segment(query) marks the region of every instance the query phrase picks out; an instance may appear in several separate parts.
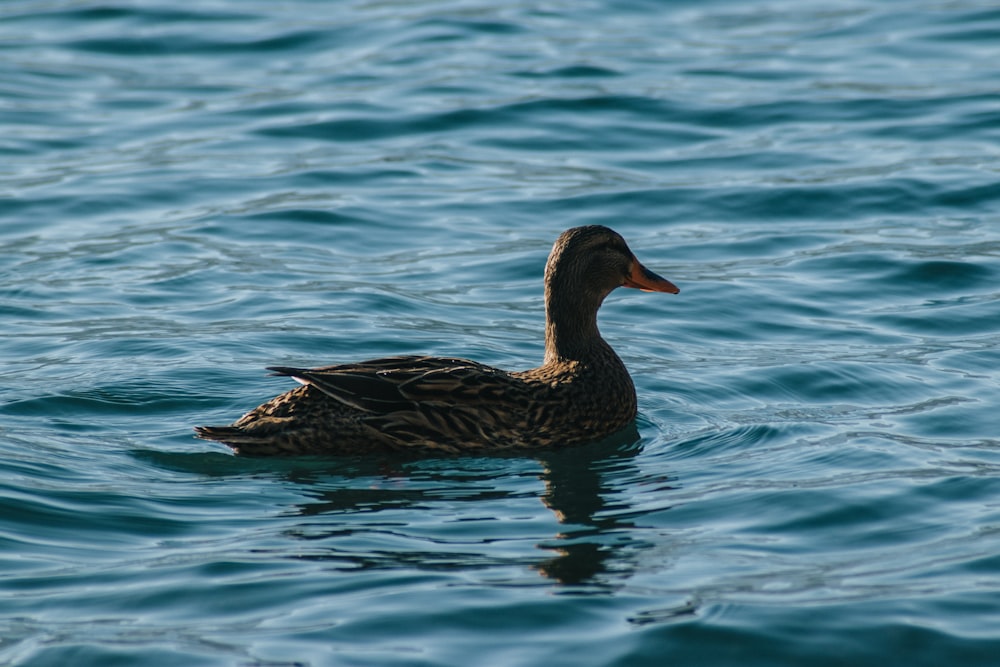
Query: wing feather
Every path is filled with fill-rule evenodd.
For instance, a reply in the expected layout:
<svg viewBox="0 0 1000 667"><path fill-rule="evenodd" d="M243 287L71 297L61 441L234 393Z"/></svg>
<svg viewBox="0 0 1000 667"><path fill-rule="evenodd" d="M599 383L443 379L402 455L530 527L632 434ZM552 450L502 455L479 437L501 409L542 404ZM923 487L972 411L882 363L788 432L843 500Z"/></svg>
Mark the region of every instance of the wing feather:
<svg viewBox="0 0 1000 667"><path fill-rule="evenodd" d="M316 388L337 401L365 413L373 420L381 420L383 427L413 429L426 433L443 432L454 426L448 415L480 411L500 398L518 389L521 383L504 371L464 359L428 357L391 357L359 363L307 369L288 367L269 367L276 375L289 376Z"/></svg>

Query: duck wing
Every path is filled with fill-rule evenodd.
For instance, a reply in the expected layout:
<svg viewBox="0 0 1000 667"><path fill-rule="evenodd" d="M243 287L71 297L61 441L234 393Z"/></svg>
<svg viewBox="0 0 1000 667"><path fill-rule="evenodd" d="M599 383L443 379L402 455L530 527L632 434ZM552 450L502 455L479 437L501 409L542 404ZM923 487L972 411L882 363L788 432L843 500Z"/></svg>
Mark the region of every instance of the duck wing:
<svg viewBox="0 0 1000 667"><path fill-rule="evenodd" d="M503 370L463 359L419 356L400 356L373 360L364 362L307 369L288 367L268 367L275 375L289 376L304 384L313 386L337 401L363 412L381 414L415 409L415 404L456 407L498 399L503 387L509 388L517 383Z"/></svg>
<svg viewBox="0 0 1000 667"><path fill-rule="evenodd" d="M401 449L421 446L442 451L456 452L463 448L480 447L501 435L509 446L516 446L513 428L518 423L516 405L523 405L525 387L522 381L501 370L464 359L432 357L391 357L359 363L308 369L274 367L270 369L277 375L290 376L317 389L336 401L358 411L360 419L384 440Z"/></svg>

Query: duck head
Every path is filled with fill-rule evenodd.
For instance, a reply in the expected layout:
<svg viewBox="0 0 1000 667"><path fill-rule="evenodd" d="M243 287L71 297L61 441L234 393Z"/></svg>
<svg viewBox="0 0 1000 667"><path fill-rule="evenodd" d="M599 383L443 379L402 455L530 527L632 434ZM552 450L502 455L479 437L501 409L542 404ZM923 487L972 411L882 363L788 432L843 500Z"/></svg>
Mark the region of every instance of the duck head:
<svg viewBox="0 0 1000 667"><path fill-rule="evenodd" d="M641 264L618 233L604 226L592 225L568 229L559 236L554 245L547 262L545 273L546 286L557 291L562 298L562 291L584 293L592 299L597 297L597 307L608 294L616 288L622 286L643 290L676 294L680 291L673 283L651 271Z"/></svg>
<svg viewBox="0 0 1000 667"><path fill-rule="evenodd" d="M622 286L652 292L678 293L679 289L671 282L643 266L619 234L604 226L592 225L568 229L557 238L547 262L545 272L545 296L547 321L546 342L546 359L573 357L582 353L581 349L596 343L603 343L597 329L596 314L604 299L615 289Z"/></svg>

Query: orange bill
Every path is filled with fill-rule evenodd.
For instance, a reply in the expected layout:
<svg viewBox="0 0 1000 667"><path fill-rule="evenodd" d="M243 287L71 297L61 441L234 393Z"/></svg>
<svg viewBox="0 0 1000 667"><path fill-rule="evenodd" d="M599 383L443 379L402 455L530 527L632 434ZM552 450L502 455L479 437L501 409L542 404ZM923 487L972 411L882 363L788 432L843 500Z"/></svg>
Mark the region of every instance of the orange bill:
<svg viewBox="0 0 1000 667"><path fill-rule="evenodd" d="M649 292L664 292L674 294L679 293L679 288L668 280L651 271L645 267L636 259L634 259L631 273L625 280L623 284L626 287L638 289Z"/></svg>

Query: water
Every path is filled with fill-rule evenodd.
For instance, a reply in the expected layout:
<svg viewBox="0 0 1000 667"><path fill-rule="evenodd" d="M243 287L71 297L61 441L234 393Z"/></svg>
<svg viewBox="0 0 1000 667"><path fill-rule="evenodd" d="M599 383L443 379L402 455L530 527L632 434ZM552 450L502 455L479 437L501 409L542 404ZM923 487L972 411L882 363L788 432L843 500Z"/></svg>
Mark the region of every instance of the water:
<svg viewBox="0 0 1000 667"><path fill-rule="evenodd" d="M16 665L993 665L1000 654L1000 287L1000 88L1000 10L986 0L823 2L318 2L98 3L51 0L0 4L0 663ZM636 443L602 444L530 457L254 460L191 437L191 425L226 422L291 385L263 373L266 364L315 365L401 353L462 355L513 369L536 365L542 352L541 272L550 244L563 228L604 223L622 232L643 262L681 286L680 296L617 292L602 309L602 331L629 365L641 398Z"/></svg>

